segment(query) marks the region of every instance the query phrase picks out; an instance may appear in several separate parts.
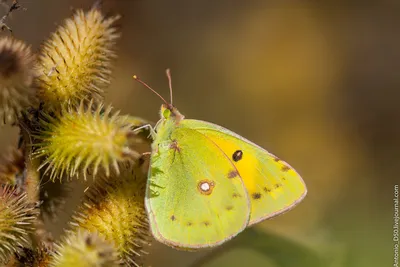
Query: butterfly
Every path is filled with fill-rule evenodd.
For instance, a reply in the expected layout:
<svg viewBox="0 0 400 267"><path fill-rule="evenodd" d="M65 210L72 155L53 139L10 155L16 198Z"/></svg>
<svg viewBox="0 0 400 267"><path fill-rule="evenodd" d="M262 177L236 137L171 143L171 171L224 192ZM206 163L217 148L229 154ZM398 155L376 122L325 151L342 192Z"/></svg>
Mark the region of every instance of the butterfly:
<svg viewBox="0 0 400 267"><path fill-rule="evenodd" d="M156 94L164 101L160 111L161 119L151 131L153 138L145 201L151 231L156 240L174 248L186 250L195 250L220 245L240 233L247 227L290 210L304 198L307 192L306 186L299 174L288 164L257 145L235 133L218 125L203 121L185 118L172 103L172 90L170 73L167 69L171 94L171 103L167 102L155 91L135 75L134 78Z"/></svg>

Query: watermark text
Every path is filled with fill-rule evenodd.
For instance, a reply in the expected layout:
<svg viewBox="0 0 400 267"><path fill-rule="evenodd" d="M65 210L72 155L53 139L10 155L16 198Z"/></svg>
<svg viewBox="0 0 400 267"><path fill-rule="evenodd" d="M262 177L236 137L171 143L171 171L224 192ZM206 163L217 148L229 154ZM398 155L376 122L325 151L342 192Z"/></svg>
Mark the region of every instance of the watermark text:
<svg viewBox="0 0 400 267"><path fill-rule="evenodd" d="M393 253L394 251L393 258L393 267L399 267L399 216L399 185L397 184L395 185L394 186L394 194L393 201L394 205L393 214Z"/></svg>

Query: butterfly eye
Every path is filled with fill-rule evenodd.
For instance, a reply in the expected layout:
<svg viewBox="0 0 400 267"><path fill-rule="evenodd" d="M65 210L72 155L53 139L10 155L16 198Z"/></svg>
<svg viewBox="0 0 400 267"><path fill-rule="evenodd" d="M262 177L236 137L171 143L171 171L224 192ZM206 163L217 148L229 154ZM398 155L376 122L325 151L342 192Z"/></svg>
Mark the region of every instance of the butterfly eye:
<svg viewBox="0 0 400 267"><path fill-rule="evenodd" d="M243 152L241 150L237 150L233 153L232 158L235 162L236 162L242 159L243 155Z"/></svg>
<svg viewBox="0 0 400 267"><path fill-rule="evenodd" d="M168 119L170 117L171 113L172 112L168 109L164 109L163 114L162 114L165 119Z"/></svg>

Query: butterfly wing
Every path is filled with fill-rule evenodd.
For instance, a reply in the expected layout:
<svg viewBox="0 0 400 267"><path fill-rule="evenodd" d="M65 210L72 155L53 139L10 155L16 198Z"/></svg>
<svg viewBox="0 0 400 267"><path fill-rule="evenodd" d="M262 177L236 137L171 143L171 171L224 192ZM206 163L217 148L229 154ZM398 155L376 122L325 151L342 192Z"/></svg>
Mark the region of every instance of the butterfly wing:
<svg viewBox="0 0 400 267"><path fill-rule="evenodd" d="M271 154L262 148L238 135L220 126L207 122L195 120L184 120L181 123L188 127L201 133L212 141L230 158L237 169L245 184L251 203L251 213L249 225L256 223L265 219L273 217L289 210L301 201L305 197L307 190L305 185L301 177L290 165Z"/></svg>
<svg viewBox="0 0 400 267"><path fill-rule="evenodd" d="M236 168L219 147L201 133L184 127L174 129L169 140L161 141L158 146L158 151L153 151L145 202L153 235L158 241L176 248L187 249L194 249L218 245L231 238L246 228L250 217L250 205L248 196L242 180L238 175L235 179L228 177L238 173Z"/></svg>

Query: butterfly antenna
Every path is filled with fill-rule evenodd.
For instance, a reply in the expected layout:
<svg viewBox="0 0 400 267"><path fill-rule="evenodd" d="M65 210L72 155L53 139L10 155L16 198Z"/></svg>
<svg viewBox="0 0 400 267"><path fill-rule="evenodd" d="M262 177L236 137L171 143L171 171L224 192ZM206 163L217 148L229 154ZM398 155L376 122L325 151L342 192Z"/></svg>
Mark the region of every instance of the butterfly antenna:
<svg viewBox="0 0 400 267"><path fill-rule="evenodd" d="M167 101L158 93L152 88L147 84L140 79L139 78L137 75L133 75L133 79L134 79L141 84L150 90L155 94L167 105L169 105Z"/></svg>
<svg viewBox="0 0 400 267"><path fill-rule="evenodd" d="M173 104L173 100L172 85L172 81L170 69L168 69L170 68L166 69L166 75L168 79L170 94L170 99L171 105Z"/></svg>

